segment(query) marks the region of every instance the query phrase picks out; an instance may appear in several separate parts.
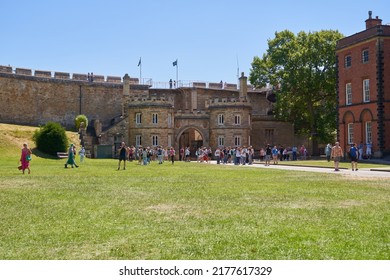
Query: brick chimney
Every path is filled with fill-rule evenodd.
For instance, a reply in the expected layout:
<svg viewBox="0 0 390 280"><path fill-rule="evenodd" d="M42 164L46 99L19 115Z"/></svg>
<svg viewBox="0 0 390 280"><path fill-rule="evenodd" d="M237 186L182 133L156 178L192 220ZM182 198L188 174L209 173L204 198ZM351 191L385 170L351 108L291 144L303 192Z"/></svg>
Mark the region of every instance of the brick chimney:
<svg viewBox="0 0 390 280"><path fill-rule="evenodd" d="M378 17L377 15L375 19L372 18L372 11L369 11L369 18L365 21L366 23L366 29L369 29L378 25L382 25L382 20L378 18Z"/></svg>

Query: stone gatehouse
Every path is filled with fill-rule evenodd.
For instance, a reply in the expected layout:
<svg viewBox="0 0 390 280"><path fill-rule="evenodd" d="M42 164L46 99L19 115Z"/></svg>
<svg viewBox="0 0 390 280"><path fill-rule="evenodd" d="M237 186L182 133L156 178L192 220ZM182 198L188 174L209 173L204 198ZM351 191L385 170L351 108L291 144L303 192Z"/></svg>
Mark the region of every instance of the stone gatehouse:
<svg viewBox="0 0 390 280"><path fill-rule="evenodd" d="M149 147L158 146L168 147L173 146L176 150L189 146L193 152L199 146L206 146L214 149L218 146L252 146L256 149L259 149L268 143L287 146L295 144L293 127L291 123L276 121L270 112L272 111L272 103L266 99L268 90L256 90L247 85L247 79L242 72L239 89L226 88L207 88L201 85L171 89L153 89L146 86L131 84L127 75L123 79L122 115L116 123L106 130L97 129L99 141L99 145L112 145L112 154L123 140L127 145ZM99 151L95 155L99 157Z"/></svg>
<svg viewBox="0 0 390 280"><path fill-rule="evenodd" d="M57 122L68 128L74 127L74 118L79 114L87 115L90 125L80 133L81 142L91 157L116 157L115 149L123 140L128 145L156 146L160 145L164 147L173 146L177 150L182 147L189 146L193 148L200 146L208 146L214 149L218 146L252 146L257 150L267 144L288 146L304 144L295 137L292 123L277 121L272 114L272 103L267 99L270 89L257 90L247 83L247 78L242 74L240 78L239 86L232 84L194 82L189 85L175 88L155 88L150 85L140 84L137 78L131 78L126 74L123 78L119 77L96 75L91 79L87 74L72 74L61 72L42 71L18 68L14 69L9 66L0 66L0 122L31 125L43 125L49 121Z"/></svg>

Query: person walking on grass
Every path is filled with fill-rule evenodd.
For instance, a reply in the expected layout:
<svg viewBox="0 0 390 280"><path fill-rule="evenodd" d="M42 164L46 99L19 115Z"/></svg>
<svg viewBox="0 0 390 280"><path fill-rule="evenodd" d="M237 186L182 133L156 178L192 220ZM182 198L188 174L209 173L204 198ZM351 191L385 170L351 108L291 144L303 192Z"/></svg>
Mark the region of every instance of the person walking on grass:
<svg viewBox="0 0 390 280"><path fill-rule="evenodd" d="M171 158L172 165L173 163L174 165L175 151L173 147L171 147L169 151L169 155Z"/></svg>
<svg viewBox="0 0 390 280"><path fill-rule="evenodd" d="M339 171L339 163L343 155L343 151L339 144L339 142L337 142L336 141L335 146L332 147L331 157L332 157L334 161L334 165L335 171Z"/></svg>
<svg viewBox="0 0 390 280"><path fill-rule="evenodd" d="M127 169L126 168L127 151L127 150L126 146L124 142L122 142L120 148L118 150L119 155L118 170L120 170L121 161L123 161L123 170Z"/></svg>
<svg viewBox="0 0 390 280"><path fill-rule="evenodd" d="M360 149L357 148L355 143L352 143L349 151L349 155L351 160L352 171L356 171L358 170L357 166L358 158L360 158L359 153L360 155Z"/></svg>
<svg viewBox="0 0 390 280"><path fill-rule="evenodd" d="M28 147L27 143L24 143L21 152L21 159L20 157L21 166L19 167L22 171L24 175L27 168L29 174L31 173L30 168L30 164L32 152L30 148Z"/></svg>
<svg viewBox="0 0 390 280"><path fill-rule="evenodd" d="M76 164L75 159L75 149L74 144L70 144L70 146L68 150L68 159L66 163L65 164L65 168L68 168L68 164L71 165L72 169L75 165L76 168L80 167Z"/></svg>
<svg viewBox="0 0 390 280"><path fill-rule="evenodd" d="M83 146L79 152L80 159L80 163L84 162L85 153L85 149Z"/></svg>

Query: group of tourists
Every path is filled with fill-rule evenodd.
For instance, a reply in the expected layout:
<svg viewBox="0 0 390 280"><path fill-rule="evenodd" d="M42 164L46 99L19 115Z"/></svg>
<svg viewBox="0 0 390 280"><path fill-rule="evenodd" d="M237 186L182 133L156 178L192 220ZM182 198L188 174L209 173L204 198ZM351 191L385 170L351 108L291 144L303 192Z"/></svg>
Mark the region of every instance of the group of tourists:
<svg viewBox="0 0 390 280"><path fill-rule="evenodd" d="M176 153L174 147L165 147L159 146L154 147L128 146L123 141L117 150L119 158L118 167L120 171L122 161L124 170L126 170L126 161L138 161L140 165L147 165L156 160L160 165L169 160L174 165ZM255 149L251 146L240 146L236 147L217 147L214 153L210 147L200 147L195 150L196 162L209 163L214 158L219 164L252 165L255 157ZM303 160L307 159L308 152L304 145L299 148L296 146L289 147L277 146L271 146L269 144L259 150L259 156L260 162L265 162L265 166L269 166L272 160L274 165L281 161L294 161L299 159ZM352 143L347 154L351 161L352 171L358 171L357 161L364 158L371 159L372 145L371 143L357 145ZM334 170L339 172L339 163L344 156L344 153L338 141L334 146L328 144L325 149L325 153L328 163L332 158L334 162ZM26 169L30 175L30 164L32 151L25 142L23 146L20 160L21 164L18 169L25 173ZM76 145L70 144L67 154L68 158L65 164L65 169L69 166L79 168L75 161L76 153ZM179 149L179 161L191 161L191 150L188 146ZM79 150L80 162L84 162L85 152L84 146Z"/></svg>
<svg viewBox="0 0 390 280"><path fill-rule="evenodd" d="M176 153L174 148L172 147L163 148L162 146L150 147L146 147L138 146L137 148L133 146L127 146L123 141L117 151L119 155L118 170L120 170L120 165L123 160L123 169L126 170L126 161L138 161L140 165L148 165L153 161L158 160L158 164L162 164L166 161L170 160L172 164L174 164L175 158Z"/></svg>

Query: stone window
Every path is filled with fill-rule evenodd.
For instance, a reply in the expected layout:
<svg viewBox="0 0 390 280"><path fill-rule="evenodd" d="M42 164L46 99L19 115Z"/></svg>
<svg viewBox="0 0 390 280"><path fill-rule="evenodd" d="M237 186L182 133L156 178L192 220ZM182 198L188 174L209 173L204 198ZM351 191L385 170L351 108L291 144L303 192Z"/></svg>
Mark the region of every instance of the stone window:
<svg viewBox="0 0 390 280"><path fill-rule="evenodd" d="M345 68L350 68L352 65L352 56L350 55L346 55L344 59Z"/></svg>
<svg viewBox="0 0 390 280"><path fill-rule="evenodd" d="M346 86L346 105L351 105L352 103L352 88L351 83L347 83Z"/></svg>
<svg viewBox="0 0 390 280"><path fill-rule="evenodd" d="M224 142L224 136L220 136L222 135L218 136L218 141L217 139L218 143L218 146L224 146L225 145Z"/></svg>
<svg viewBox="0 0 390 280"><path fill-rule="evenodd" d="M142 118L141 120L142 114L140 113L136 113L136 119L135 117L136 121L137 126L138 125L142 123Z"/></svg>
<svg viewBox="0 0 390 280"><path fill-rule="evenodd" d="M224 115L222 114L218 114L218 125L223 125L224 123Z"/></svg>
<svg viewBox="0 0 390 280"><path fill-rule="evenodd" d="M158 114L157 113L153 113L152 116L152 122L153 124L157 124L158 122Z"/></svg>
<svg viewBox="0 0 390 280"><path fill-rule="evenodd" d="M159 145L158 136L157 135L153 135L152 138L152 146L158 146Z"/></svg>
<svg viewBox="0 0 390 280"><path fill-rule="evenodd" d="M136 146L137 147L142 145L142 136L140 135L136 135L136 140L135 138Z"/></svg>
<svg viewBox="0 0 390 280"><path fill-rule="evenodd" d="M370 102L370 82L369 84L370 80L368 79L364 79L363 82L363 102Z"/></svg>
<svg viewBox="0 0 390 280"><path fill-rule="evenodd" d="M237 115L234 116L234 125L240 125L241 123L241 116L237 114Z"/></svg>
<svg viewBox="0 0 390 280"><path fill-rule="evenodd" d="M237 146L241 146L241 136L236 136L238 135L234 136L234 145Z"/></svg>
<svg viewBox="0 0 390 280"><path fill-rule="evenodd" d="M370 50L366 49L362 51L362 63L368 63L369 61L369 51Z"/></svg>
<svg viewBox="0 0 390 280"><path fill-rule="evenodd" d="M354 125L353 123L349 123L348 126L348 144L351 144L355 142L353 142L354 134L354 129L353 125Z"/></svg>

